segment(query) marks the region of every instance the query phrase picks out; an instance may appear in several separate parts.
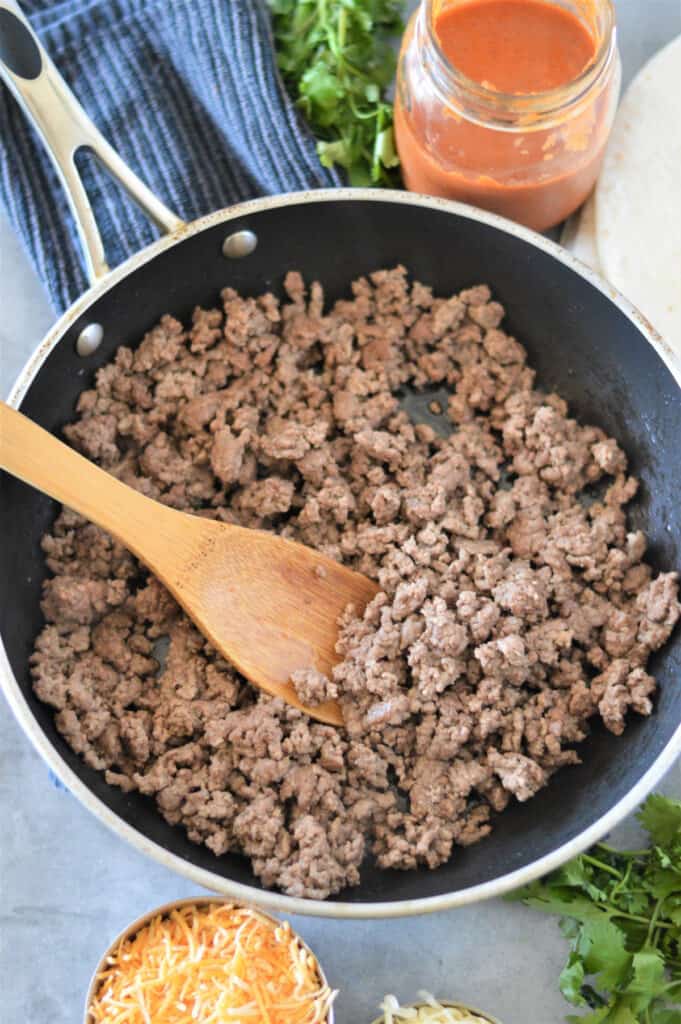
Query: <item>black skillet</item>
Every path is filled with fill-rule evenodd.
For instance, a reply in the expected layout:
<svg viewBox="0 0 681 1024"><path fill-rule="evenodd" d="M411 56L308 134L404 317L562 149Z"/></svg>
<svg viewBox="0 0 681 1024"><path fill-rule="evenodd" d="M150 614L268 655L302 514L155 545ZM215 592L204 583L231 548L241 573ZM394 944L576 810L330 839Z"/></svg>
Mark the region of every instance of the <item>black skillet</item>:
<svg viewBox="0 0 681 1024"><path fill-rule="evenodd" d="M185 226L145 188L106 145L71 96L11 0L0 0L0 71L42 133L66 182L88 257L93 286L56 324L21 373L9 401L56 435L73 416L77 396L121 344L134 345L165 311L185 319L196 304L210 306L227 283L246 295L279 288L286 270L294 268L324 284L328 301L347 294L350 280L373 270L403 262L414 276L444 295L485 280L507 309L507 327L525 343L542 388L558 390L581 420L598 425L621 442L643 486L631 512L632 525L646 529L650 542L649 557L655 569L678 567L681 560L681 372L669 348L628 302L557 245L499 218L462 205L404 193L338 189L252 201ZM55 504L13 478L4 478L1 527L5 557L2 581L0 676L5 694L27 736L72 792L115 832L160 861L210 889L291 912L350 917L394 916L447 908L502 893L558 865L596 840L636 807L681 752L681 636L678 632L650 664L660 684L653 715L632 720L621 739L598 727L580 749L582 765L562 770L535 799L504 811L490 837L473 848L456 850L450 862L435 871L395 872L366 867L360 885L327 902L294 899L263 891L242 856L216 856L189 841L182 830L165 824L149 799L110 787L69 748L55 728L51 711L33 695L26 663L42 621L39 603L45 569L38 541L55 516ZM167 235L113 272L107 272L96 226L72 163L72 152L88 144ZM414 416L427 407L427 399L413 395L408 404Z"/></svg>

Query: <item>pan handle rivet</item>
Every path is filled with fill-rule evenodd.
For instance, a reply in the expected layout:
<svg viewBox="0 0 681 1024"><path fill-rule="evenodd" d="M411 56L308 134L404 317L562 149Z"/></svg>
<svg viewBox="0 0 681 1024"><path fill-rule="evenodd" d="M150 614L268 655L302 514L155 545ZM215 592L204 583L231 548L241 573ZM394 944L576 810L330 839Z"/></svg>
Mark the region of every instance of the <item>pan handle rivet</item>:
<svg viewBox="0 0 681 1024"><path fill-rule="evenodd" d="M76 350L79 356L84 357L91 355L96 351L103 339L104 333L102 325L98 323L91 323L82 330L76 342Z"/></svg>
<svg viewBox="0 0 681 1024"><path fill-rule="evenodd" d="M231 234L225 238L222 248L223 255L227 258L241 258L251 254L256 248L258 241L256 234L249 230L242 230Z"/></svg>

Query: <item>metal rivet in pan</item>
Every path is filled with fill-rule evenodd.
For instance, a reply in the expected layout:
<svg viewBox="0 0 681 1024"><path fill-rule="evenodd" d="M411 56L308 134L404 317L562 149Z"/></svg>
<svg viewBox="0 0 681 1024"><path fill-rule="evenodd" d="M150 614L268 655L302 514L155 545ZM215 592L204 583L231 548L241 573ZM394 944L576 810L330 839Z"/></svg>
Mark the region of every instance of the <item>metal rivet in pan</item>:
<svg viewBox="0 0 681 1024"><path fill-rule="evenodd" d="M223 243L222 250L224 256L228 258L241 258L251 254L256 248L258 241L256 234L249 230L241 230L226 237Z"/></svg>
<svg viewBox="0 0 681 1024"><path fill-rule="evenodd" d="M81 332L76 342L76 350L79 356L83 357L91 355L97 350L103 339L104 333L102 325L98 323L90 323Z"/></svg>

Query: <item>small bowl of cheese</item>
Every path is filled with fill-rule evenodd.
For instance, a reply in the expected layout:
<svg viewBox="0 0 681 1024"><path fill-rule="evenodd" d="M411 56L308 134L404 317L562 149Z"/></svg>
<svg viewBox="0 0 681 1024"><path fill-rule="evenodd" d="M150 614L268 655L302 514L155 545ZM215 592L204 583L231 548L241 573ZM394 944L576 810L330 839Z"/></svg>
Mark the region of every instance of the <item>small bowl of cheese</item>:
<svg viewBox="0 0 681 1024"><path fill-rule="evenodd" d="M438 1000L429 992L419 991L419 1002L402 1005L393 994L386 995L380 1007L384 1013L371 1024L502 1024L497 1019L479 1010L474 1009L461 1003L448 1000Z"/></svg>
<svg viewBox="0 0 681 1024"><path fill-rule="evenodd" d="M215 1024L230 1020L255 1024L333 1024L333 993L314 954L288 924L252 907L209 897L180 900L157 908L132 923L112 942L94 973L86 999L85 1024Z"/></svg>

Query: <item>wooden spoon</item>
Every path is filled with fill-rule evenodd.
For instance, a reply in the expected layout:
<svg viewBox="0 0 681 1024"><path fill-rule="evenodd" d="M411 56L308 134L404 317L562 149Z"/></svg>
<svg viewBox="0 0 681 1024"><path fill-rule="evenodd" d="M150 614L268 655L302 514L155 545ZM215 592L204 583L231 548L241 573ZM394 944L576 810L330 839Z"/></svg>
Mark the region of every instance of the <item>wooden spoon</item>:
<svg viewBox="0 0 681 1024"><path fill-rule="evenodd" d="M269 533L226 524L177 511L148 498L114 478L5 403L0 403L0 467L81 514L116 537L159 578L213 646L255 685L328 724L342 725L342 711L335 701L308 708L299 701L289 679L295 669L314 668L328 675L338 658L335 652L339 615L351 603L360 614L379 589L374 582L307 547Z"/></svg>

